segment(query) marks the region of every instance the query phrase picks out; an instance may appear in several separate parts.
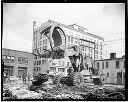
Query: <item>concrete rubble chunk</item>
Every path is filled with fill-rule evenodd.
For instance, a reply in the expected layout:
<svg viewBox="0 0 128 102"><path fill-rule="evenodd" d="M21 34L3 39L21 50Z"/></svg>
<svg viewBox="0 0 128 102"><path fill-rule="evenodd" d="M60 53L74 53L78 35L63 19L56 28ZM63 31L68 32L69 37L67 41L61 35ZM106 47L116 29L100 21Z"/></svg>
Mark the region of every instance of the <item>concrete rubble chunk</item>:
<svg viewBox="0 0 128 102"><path fill-rule="evenodd" d="M36 87L34 91L30 91L28 85L23 83L20 81L14 81L10 83L4 85L3 89L4 91L3 95L6 96L6 100L8 95L8 97L12 97L12 99L45 99L50 100L48 99L62 100L66 99L73 100L118 100L125 100L125 93L124 95L125 89L121 87L117 88L119 87L114 86L108 85L101 85L103 86L85 84L85 85L81 87L73 86L69 86L71 87L64 85L53 85L51 79L48 79L48 81L41 84L42 85L36 86Z"/></svg>

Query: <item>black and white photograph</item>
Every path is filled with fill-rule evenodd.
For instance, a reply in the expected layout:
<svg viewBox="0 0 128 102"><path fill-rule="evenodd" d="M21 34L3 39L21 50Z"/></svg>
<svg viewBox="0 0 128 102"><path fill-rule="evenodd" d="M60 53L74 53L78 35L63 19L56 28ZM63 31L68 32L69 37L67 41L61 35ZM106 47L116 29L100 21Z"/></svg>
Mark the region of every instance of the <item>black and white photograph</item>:
<svg viewBox="0 0 128 102"><path fill-rule="evenodd" d="M1 100L5 101L26 100L36 100L45 101L51 100L55 101L59 100L66 101L73 101L77 100L82 101L121 101L126 100L125 91L125 23L125 13L126 7L125 3L4 3L3 1L2 8L3 12L2 17L2 32L1 41L2 45L1 52L1 87L2 85L1 93Z"/></svg>

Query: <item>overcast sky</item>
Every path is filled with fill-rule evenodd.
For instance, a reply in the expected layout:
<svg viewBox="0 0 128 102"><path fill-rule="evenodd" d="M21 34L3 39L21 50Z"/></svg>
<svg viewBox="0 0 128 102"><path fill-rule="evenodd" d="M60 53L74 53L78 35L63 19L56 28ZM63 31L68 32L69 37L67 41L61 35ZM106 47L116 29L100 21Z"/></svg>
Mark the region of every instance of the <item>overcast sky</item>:
<svg viewBox="0 0 128 102"><path fill-rule="evenodd" d="M99 3L101 4L95 3L45 3L5 3L3 7L3 32L2 47L5 48L13 49L18 50L32 52L32 45L33 25L33 21L35 20L38 26L42 25L40 24L50 19L61 23L67 25L73 24L75 23L88 29L88 32L95 34L104 38L106 45L104 45L104 50L107 55L110 52L115 52L117 53L117 57L121 57L125 52L125 8L125 4L117 3L109 4L111 3ZM111 41L112 42L107 42L107 41Z"/></svg>

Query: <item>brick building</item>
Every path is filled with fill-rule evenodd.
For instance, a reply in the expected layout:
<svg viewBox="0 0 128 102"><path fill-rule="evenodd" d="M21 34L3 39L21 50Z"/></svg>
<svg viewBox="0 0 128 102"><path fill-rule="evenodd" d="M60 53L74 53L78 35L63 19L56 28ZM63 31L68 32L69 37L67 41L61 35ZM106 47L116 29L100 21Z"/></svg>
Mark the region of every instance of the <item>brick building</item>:
<svg viewBox="0 0 128 102"><path fill-rule="evenodd" d="M2 58L4 62L4 69L1 69L9 76L14 76L21 77L23 72L24 72L28 75L29 73L32 77L33 75L33 69L34 65L33 67L34 59L34 55L32 53L26 52L15 50L10 49L2 48Z"/></svg>
<svg viewBox="0 0 128 102"><path fill-rule="evenodd" d="M125 58L123 55L122 58L116 58L116 53L111 53L110 55L110 59L106 59L98 60L95 61L95 67L99 69L99 73L105 73L107 77L106 83L113 84L125 84Z"/></svg>

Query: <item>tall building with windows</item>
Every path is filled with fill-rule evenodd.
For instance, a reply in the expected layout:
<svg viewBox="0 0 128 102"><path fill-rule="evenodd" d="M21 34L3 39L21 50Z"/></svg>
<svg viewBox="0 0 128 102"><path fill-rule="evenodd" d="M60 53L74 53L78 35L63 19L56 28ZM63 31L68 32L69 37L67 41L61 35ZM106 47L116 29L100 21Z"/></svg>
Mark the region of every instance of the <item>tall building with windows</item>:
<svg viewBox="0 0 128 102"><path fill-rule="evenodd" d="M15 50L2 48L2 59L4 62L4 69L2 69L6 74L8 76L13 76L22 77L23 72L27 73L26 74L26 75L30 74L30 76L33 76L33 66L34 68L33 64L34 60L34 55L32 53L26 52Z"/></svg>
<svg viewBox="0 0 128 102"><path fill-rule="evenodd" d="M104 40L103 38L98 36L94 34L89 33L86 28L80 26L76 24L70 25L65 25L58 22L51 20L49 20L41 24L41 26L39 27L36 26L36 22L34 20L33 27L33 47L32 52L35 53L36 53L36 47L40 53L43 53L44 50L42 49L50 49L50 45L49 40L45 35L41 34L42 31L48 31L50 34L50 26L52 30L52 26L56 25L60 27L62 29L66 36L66 47L74 45L83 45L80 47L82 52L84 55L85 56L90 56L94 60L102 59L102 54L103 50L102 49L102 45ZM50 63L50 70L52 71L63 72L67 73L65 71L65 68L72 66L71 65L69 58L62 58L64 59L54 60ZM36 70L42 71L42 72L46 70L42 68L44 64L47 60L48 59L36 57L35 59L34 66L35 73L38 71ZM57 36L57 32L62 33L58 30L56 33Z"/></svg>
<svg viewBox="0 0 128 102"><path fill-rule="evenodd" d="M107 79L106 82L106 83L111 84L125 84L125 59L124 55L122 58L116 58L116 53L111 53L110 55L110 59L106 59L96 60L95 62L95 66L98 70L99 68L99 73L102 74L102 73L106 74Z"/></svg>

